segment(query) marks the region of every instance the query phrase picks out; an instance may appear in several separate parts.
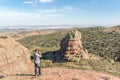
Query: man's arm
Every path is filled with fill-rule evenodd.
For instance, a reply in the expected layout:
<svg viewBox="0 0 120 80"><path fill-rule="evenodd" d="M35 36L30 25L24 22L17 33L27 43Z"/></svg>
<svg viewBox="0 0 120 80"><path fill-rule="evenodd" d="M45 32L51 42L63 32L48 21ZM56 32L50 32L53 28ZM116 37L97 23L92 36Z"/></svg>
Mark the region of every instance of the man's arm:
<svg viewBox="0 0 120 80"><path fill-rule="evenodd" d="M37 55L41 58L42 58L42 55L40 54Z"/></svg>

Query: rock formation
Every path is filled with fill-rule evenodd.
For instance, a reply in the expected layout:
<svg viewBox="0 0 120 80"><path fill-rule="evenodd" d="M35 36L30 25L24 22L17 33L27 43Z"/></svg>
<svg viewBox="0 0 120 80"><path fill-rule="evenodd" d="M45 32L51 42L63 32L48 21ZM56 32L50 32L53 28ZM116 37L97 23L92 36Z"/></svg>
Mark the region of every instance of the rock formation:
<svg viewBox="0 0 120 80"><path fill-rule="evenodd" d="M87 50L83 48L81 38L82 40L81 33L77 31L72 31L68 33L62 40L60 45L61 47L58 53L59 53L59 55L57 54L56 58L57 57L60 56L64 57L65 60L72 61L78 61L83 58L84 59L88 59L89 58Z"/></svg>
<svg viewBox="0 0 120 80"><path fill-rule="evenodd" d="M10 73L15 73L13 72L18 71L19 73L19 71L28 69L30 66L29 64L31 63L29 57L30 55L27 49L20 44L15 41L14 39L10 38L0 38L0 72L3 73L9 74Z"/></svg>

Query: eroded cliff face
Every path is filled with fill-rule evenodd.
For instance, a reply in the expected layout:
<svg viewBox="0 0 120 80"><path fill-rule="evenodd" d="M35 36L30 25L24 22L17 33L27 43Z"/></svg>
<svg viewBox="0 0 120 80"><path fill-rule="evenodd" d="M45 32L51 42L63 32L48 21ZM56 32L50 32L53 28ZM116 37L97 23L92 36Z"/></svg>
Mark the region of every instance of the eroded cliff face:
<svg viewBox="0 0 120 80"><path fill-rule="evenodd" d="M14 39L10 38L0 38L0 72L3 73L9 74L10 73L15 73L13 72L18 71L19 73L19 71L28 69L31 65L30 66L31 63L29 57L30 55L27 49L20 44L15 41Z"/></svg>
<svg viewBox="0 0 120 80"><path fill-rule="evenodd" d="M72 31L70 32L62 39L61 44L61 51L60 49L61 52L59 53L64 54L71 55L82 54L83 48L81 38L82 40L81 33L77 31Z"/></svg>
<svg viewBox="0 0 120 80"><path fill-rule="evenodd" d="M78 31L72 31L68 33L62 40L60 45L61 47L58 53L57 52L55 56L57 60L57 61L61 60L65 59L64 60L76 62L76 61L79 62L81 58L82 59L89 59L89 57L87 49L84 49L82 45L82 41L81 38L82 40L81 33Z"/></svg>

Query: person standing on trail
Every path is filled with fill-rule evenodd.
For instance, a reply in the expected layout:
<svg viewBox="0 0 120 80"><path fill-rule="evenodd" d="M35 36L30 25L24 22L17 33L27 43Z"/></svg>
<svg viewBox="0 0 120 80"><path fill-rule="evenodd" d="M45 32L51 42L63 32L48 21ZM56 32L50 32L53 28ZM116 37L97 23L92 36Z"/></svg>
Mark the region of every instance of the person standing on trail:
<svg viewBox="0 0 120 80"><path fill-rule="evenodd" d="M34 61L35 72L35 76L37 76L37 73L40 77L41 73L41 70L40 59L42 56L41 57L40 53L38 49L36 49L35 48L33 57Z"/></svg>

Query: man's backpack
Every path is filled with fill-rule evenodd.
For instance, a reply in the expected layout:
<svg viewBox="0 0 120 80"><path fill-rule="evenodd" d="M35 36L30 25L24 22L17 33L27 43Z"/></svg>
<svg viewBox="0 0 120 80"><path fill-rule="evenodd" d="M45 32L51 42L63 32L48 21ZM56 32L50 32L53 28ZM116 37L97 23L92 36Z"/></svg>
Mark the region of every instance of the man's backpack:
<svg viewBox="0 0 120 80"><path fill-rule="evenodd" d="M31 60L34 60L34 56L32 54L30 57Z"/></svg>

